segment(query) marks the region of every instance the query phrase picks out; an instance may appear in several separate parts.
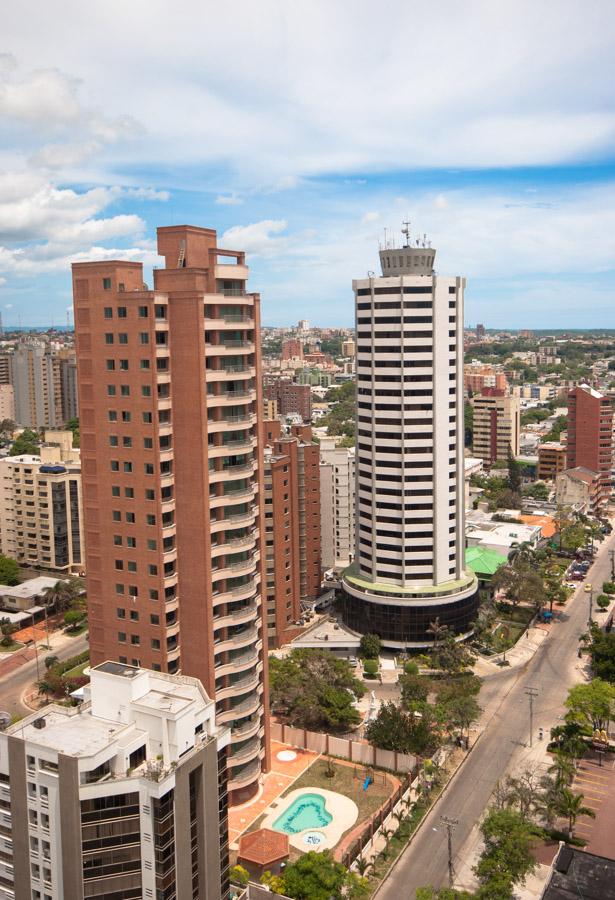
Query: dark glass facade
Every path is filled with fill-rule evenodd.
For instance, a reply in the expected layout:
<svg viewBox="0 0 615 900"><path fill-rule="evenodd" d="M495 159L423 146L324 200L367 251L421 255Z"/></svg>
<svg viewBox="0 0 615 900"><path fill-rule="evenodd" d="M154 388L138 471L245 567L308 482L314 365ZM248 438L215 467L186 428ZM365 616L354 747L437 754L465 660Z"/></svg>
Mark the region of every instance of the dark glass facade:
<svg viewBox="0 0 615 900"><path fill-rule="evenodd" d="M345 623L352 629L362 634L369 633L377 634L383 641L393 641L397 643L433 643L433 636L427 630L431 622L438 618L441 625L446 625L452 633L459 635L469 632L477 615L479 603L478 590L455 603L426 602L424 606L410 606L388 605L369 602L342 592L342 613Z"/></svg>

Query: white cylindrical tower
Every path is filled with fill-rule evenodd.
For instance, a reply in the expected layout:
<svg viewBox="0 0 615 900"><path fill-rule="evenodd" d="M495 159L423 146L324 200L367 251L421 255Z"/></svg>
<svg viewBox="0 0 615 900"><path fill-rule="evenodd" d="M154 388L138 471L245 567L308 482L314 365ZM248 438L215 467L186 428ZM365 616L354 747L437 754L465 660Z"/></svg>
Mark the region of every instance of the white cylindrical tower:
<svg viewBox="0 0 615 900"><path fill-rule="evenodd" d="M357 631L378 633L385 644L395 647L426 646L432 639L426 628L437 618L458 635L470 632L477 605L475 576L464 569L463 348L463 277L439 277L434 271L435 250L418 241L398 249L389 246L379 251L383 276L353 281L356 312L357 428L356 475L356 561L344 575L345 619Z"/></svg>

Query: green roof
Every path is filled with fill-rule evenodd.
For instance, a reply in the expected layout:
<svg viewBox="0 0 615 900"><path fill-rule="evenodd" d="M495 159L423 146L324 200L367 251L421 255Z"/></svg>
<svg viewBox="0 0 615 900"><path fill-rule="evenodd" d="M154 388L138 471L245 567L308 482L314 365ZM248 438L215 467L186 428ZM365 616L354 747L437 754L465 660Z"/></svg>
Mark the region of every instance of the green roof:
<svg viewBox="0 0 615 900"><path fill-rule="evenodd" d="M507 556L487 548L476 546L466 548L465 558L466 566L479 576L492 576L503 565L507 563Z"/></svg>

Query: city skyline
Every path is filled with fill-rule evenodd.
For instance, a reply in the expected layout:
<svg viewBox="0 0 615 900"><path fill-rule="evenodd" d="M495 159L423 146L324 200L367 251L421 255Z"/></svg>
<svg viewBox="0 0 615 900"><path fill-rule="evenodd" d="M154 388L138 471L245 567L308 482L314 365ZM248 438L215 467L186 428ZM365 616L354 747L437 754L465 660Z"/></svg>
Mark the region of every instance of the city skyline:
<svg viewBox="0 0 615 900"><path fill-rule="evenodd" d="M484 322L488 327L613 326L615 157L612 107L608 86L613 25L604 1L581 11L571 3L547 4L538 18L526 2L505 10L501 19L482 3L460 14L452 4L432 11L394 3L381 21L359 3L357 15L349 22L341 5L313 4L309 13L266 3L258 16L242 2L232 10L188 8L191 29L149 5L146 17L111 2L91 16L72 3L70 21L81 39L75 43L51 8L43 11L26 2L25 11L6 10L5 51L0 61L1 160L7 174L0 180L0 310L7 326L64 323L70 306L70 262L113 257L145 260L148 281L152 265L159 265L154 246L148 238L156 221L212 223L224 242L246 248L256 287L263 294L263 325L288 325L303 315L326 326L351 324L350 280L376 267L378 240L408 217L442 248L440 275L462 270L468 274L467 322ZM210 40L205 52L200 34L232 35L233 53L225 40ZM29 5L40 23L36 32L29 27ZM407 33L418 32L408 53Z"/></svg>

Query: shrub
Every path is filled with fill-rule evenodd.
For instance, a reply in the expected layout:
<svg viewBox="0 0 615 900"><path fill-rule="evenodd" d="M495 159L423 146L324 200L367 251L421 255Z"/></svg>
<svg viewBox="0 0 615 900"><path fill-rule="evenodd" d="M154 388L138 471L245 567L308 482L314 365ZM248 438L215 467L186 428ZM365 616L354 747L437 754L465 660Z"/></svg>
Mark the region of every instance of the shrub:
<svg viewBox="0 0 615 900"><path fill-rule="evenodd" d="M367 660L375 660L379 657L381 646L380 638L375 634L366 634L361 637L360 646L360 655Z"/></svg>
<svg viewBox="0 0 615 900"><path fill-rule="evenodd" d="M417 675L419 672L419 668L417 664L412 661L407 661L404 666L404 673L410 675Z"/></svg>
<svg viewBox="0 0 615 900"><path fill-rule="evenodd" d="M604 594L611 595L615 594L615 582L605 581L603 584L603 590Z"/></svg>
<svg viewBox="0 0 615 900"><path fill-rule="evenodd" d="M377 659L366 659L364 662L364 673L369 676L375 677L378 673L379 669L379 664Z"/></svg>
<svg viewBox="0 0 615 900"><path fill-rule="evenodd" d="M243 866L239 865L232 866L229 873L230 879L233 883L243 886L247 886L249 879L249 873Z"/></svg>
<svg viewBox="0 0 615 900"><path fill-rule="evenodd" d="M610 604L610 598L605 594L600 594L597 598L596 602L598 607L602 610L605 610Z"/></svg>

